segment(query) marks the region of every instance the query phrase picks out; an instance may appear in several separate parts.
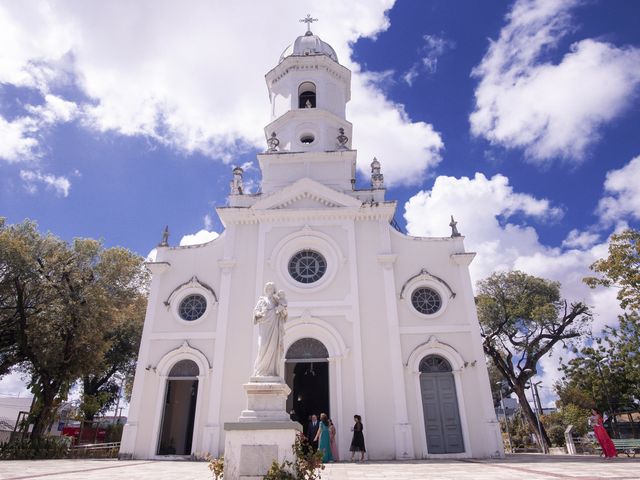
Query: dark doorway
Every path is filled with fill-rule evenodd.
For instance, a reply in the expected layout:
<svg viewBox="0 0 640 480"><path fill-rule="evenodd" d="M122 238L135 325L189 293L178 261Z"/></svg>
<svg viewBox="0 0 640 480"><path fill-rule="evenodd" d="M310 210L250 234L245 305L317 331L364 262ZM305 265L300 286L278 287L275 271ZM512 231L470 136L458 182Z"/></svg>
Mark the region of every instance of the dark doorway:
<svg viewBox="0 0 640 480"><path fill-rule="evenodd" d="M454 378L450 364L443 358L435 355L431 355L424 358L420 364L420 382L428 453L435 454L460 453L464 452L464 446Z"/></svg>
<svg viewBox="0 0 640 480"><path fill-rule="evenodd" d="M195 363L189 360L183 360L176 363L170 372L166 384L165 398L158 450L158 455L191 455L195 415L197 400L198 382L197 377L199 369Z"/></svg>
<svg viewBox="0 0 640 480"><path fill-rule="evenodd" d="M300 422L306 432L310 415L324 413L330 416L329 385L329 371L328 352L322 343L314 339L304 338L291 345L286 355L285 377L287 384L292 391L287 401L288 412L293 412L292 419Z"/></svg>

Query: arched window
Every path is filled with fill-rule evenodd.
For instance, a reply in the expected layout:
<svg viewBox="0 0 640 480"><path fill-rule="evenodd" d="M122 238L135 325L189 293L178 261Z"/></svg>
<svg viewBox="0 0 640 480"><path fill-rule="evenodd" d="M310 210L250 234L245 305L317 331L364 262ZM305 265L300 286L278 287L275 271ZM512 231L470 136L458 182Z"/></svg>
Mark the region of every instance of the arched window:
<svg viewBox="0 0 640 480"><path fill-rule="evenodd" d="M286 354L286 360L294 360L323 359L328 358L329 356L327 349L320 341L312 338L303 338L293 343L289 348Z"/></svg>
<svg viewBox="0 0 640 480"><path fill-rule="evenodd" d="M435 355L429 355L421 360L420 364L419 369L421 373L436 373L451 372L452 370L451 366L447 360L439 356Z"/></svg>
<svg viewBox="0 0 640 480"><path fill-rule="evenodd" d="M298 90L299 104L299 108L316 108L316 87L314 83L309 82L305 82L300 85Z"/></svg>
<svg viewBox="0 0 640 480"><path fill-rule="evenodd" d="M196 363L191 360L180 360L172 367L169 373L168 377L196 377L199 373L199 369Z"/></svg>

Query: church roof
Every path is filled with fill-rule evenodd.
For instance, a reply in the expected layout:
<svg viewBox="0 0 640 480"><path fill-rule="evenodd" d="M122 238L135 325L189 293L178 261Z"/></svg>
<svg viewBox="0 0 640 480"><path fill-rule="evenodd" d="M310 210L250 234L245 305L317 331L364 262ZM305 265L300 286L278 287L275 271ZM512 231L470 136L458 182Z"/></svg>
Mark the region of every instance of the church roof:
<svg viewBox="0 0 640 480"><path fill-rule="evenodd" d="M280 56L279 63L283 61L286 57L293 56L325 55L328 56L333 60L338 63L338 59L334 49L327 43L321 40L318 36L313 34L311 31L307 31L306 34L298 37L293 44L287 47Z"/></svg>

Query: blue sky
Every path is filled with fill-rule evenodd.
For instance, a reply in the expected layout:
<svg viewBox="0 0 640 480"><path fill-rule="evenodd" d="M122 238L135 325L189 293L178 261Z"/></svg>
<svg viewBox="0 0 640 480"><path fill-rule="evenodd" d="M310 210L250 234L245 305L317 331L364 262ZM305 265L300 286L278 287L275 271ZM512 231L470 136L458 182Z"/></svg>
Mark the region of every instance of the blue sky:
<svg viewBox="0 0 640 480"><path fill-rule="evenodd" d="M346 113L354 125L354 146L359 152L358 187L367 188L367 167L374 155L381 161L388 187L387 197L398 200L397 221L413 235L448 235L448 215L455 215L468 249L479 252L471 270L475 281L498 269L516 268L562 282L566 297L586 301L596 309L595 330L615 320L617 303L613 292L587 290L580 282L591 262L605 254L608 235L629 225L637 228L640 220L640 29L640 2L630 0L422 1L222 2L201 1L79 2L0 2L0 198L0 214L13 224L29 217L61 238L100 237L107 246L122 245L145 256L159 242L164 224L171 228L171 243L204 241L222 230L213 208L225 204L233 165L244 165L254 191L260 185L255 154L265 148L262 127L270 121L264 74L275 65L283 49L305 30L298 20L309 12L319 19L312 30L336 49L341 63L353 71L352 99Z"/></svg>

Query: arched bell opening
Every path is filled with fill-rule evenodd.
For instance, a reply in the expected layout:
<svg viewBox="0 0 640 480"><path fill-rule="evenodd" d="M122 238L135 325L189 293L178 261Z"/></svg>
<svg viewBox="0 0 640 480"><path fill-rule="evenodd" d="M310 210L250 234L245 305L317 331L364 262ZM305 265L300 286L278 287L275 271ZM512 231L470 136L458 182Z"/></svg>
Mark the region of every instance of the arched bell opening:
<svg viewBox="0 0 640 480"><path fill-rule="evenodd" d="M191 455L194 435L194 424L197 401L199 366L192 360L180 360L173 365L167 377L164 395L163 413L157 452L158 455Z"/></svg>
<svg viewBox="0 0 640 480"><path fill-rule="evenodd" d="M428 454L441 454L460 453L464 452L464 444L455 381L451 365L445 358L437 355L428 355L422 359L419 366L420 376L420 385L424 418L424 425Z"/></svg>
<svg viewBox="0 0 640 480"><path fill-rule="evenodd" d="M330 416L329 373L329 352L323 343L313 338L302 338L293 343L286 352L285 359L285 381L292 391L287 400L287 407L292 419L301 423L306 434L310 416L325 413Z"/></svg>
<svg viewBox="0 0 640 480"><path fill-rule="evenodd" d="M298 92L299 104L299 108L316 108L316 86L311 82L303 82L299 87Z"/></svg>

